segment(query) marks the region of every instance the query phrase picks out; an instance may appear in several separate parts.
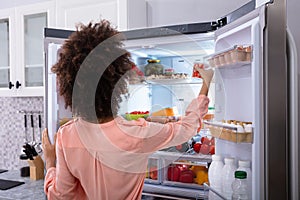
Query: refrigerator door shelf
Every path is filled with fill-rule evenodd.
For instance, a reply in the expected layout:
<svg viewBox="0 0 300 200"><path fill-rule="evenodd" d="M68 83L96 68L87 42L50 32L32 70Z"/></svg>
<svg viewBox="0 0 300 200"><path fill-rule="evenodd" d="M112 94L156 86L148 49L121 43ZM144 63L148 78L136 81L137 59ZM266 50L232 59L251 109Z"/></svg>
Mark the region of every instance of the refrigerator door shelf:
<svg viewBox="0 0 300 200"><path fill-rule="evenodd" d="M237 130L230 127L222 127L209 124L207 124L207 126L209 129L212 137L218 138L220 139L229 141L237 143L252 143L253 141L253 133L251 132L237 132Z"/></svg>

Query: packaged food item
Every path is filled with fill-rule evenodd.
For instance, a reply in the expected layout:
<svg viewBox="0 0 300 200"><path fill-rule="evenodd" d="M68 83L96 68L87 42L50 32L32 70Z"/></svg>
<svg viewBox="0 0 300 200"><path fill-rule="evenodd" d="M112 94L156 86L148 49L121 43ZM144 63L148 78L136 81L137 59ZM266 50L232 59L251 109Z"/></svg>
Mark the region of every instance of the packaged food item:
<svg viewBox="0 0 300 200"><path fill-rule="evenodd" d="M159 110L155 112L153 112L152 111L151 116L174 116L175 114L174 110L172 109L174 108L165 108L160 110Z"/></svg>
<svg viewBox="0 0 300 200"><path fill-rule="evenodd" d="M170 76L174 74L174 69L170 68L166 68L168 69L165 69L165 74L166 76Z"/></svg>

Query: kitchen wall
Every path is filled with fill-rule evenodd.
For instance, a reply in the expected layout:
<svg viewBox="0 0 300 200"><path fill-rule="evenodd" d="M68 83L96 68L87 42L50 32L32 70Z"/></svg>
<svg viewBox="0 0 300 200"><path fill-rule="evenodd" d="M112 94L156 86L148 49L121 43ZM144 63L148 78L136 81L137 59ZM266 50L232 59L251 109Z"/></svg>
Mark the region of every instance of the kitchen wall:
<svg viewBox="0 0 300 200"><path fill-rule="evenodd" d="M42 97L19 97L1 97L0 100L0 156L0 169L18 169L20 164L23 163L19 159L19 154L20 156L22 146L24 142L25 135L24 120L24 114L19 111L25 111L29 112L32 111L36 112L40 111L42 115L42 127L44 127L43 119L43 115L44 105ZM34 127L35 137L38 138L39 136L38 122L38 118L36 114L34 116ZM28 119L28 130L27 134L30 141L32 137L32 128L30 127L29 118Z"/></svg>
<svg viewBox="0 0 300 200"><path fill-rule="evenodd" d="M178 0L146 0L147 4L147 24L149 27L156 26L171 25L176 24L202 22L207 22L214 21L219 18L224 16L238 8L252 0L236 0L232 1L214 0L206 1L208 0L184 0L186 1Z"/></svg>

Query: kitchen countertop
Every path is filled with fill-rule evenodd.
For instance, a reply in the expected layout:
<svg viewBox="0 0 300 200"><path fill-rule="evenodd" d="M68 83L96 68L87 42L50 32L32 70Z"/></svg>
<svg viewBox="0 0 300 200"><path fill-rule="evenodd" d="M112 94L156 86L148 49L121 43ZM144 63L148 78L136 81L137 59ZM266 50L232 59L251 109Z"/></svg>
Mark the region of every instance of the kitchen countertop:
<svg viewBox="0 0 300 200"><path fill-rule="evenodd" d="M18 170L11 170L13 171L9 171L2 173L0 173L0 179L4 179L8 180L19 181L25 182L26 183L9 189L7 190L0 190L0 199L3 200L33 200L31 199L38 200L46 200L46 198L43 187L44 187L44 180L37 180L35 181L30 179L30 177L21 177L20 175L20 171Z"/></svg>

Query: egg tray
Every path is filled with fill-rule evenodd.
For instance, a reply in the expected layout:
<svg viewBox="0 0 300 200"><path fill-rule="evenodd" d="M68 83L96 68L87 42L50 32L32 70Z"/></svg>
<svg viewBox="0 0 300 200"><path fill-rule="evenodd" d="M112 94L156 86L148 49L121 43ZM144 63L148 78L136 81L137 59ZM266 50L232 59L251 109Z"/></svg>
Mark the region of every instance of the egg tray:
<svg viewBox="0 0 300 200"><path fill-rule="evenodd" d="M253 141L253 133L251 132L246 132L240 133L235 129L231 129L224 127L210 125L206 124L206 126L210 131L211 136L224 140L225 140L237 143L252 143Z"/></svg>

